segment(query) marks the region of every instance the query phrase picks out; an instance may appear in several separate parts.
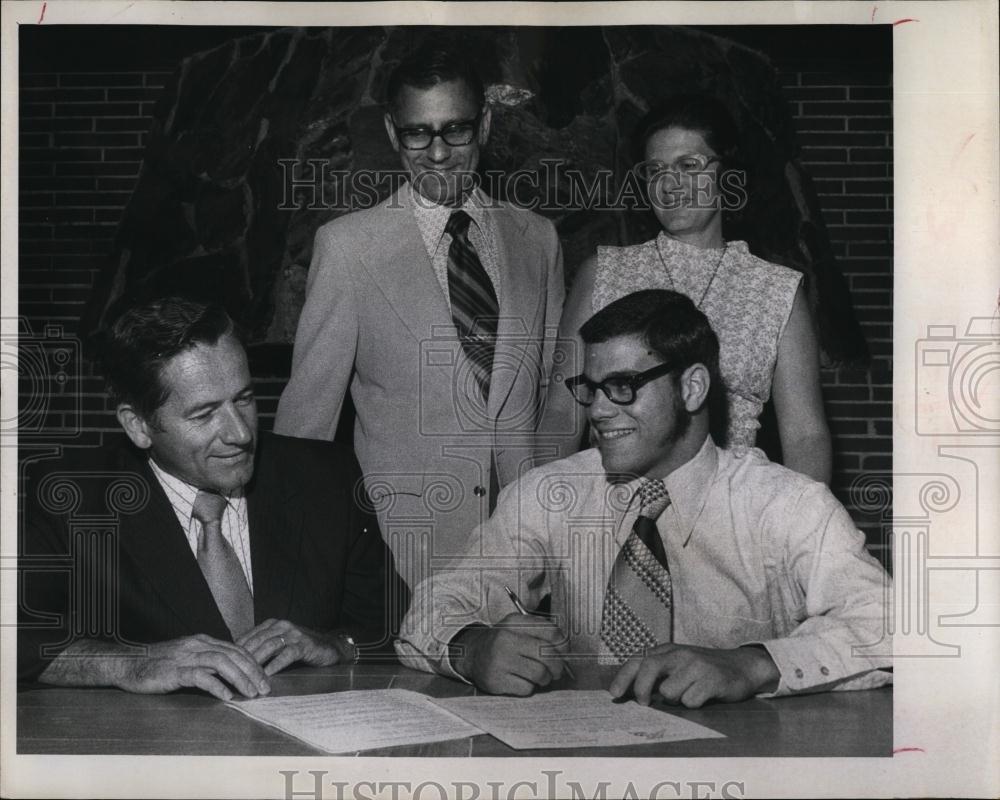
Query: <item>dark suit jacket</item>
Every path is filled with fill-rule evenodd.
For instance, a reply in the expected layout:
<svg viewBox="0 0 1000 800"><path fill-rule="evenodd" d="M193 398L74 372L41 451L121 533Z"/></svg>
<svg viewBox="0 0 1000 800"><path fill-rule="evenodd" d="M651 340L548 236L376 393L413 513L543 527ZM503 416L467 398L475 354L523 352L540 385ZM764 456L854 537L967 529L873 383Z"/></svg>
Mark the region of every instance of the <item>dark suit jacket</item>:
<svg viewBox="0 0 1000 800"><path fill-rule="evenodd" d="M80 452L60 460L25 465L22 487L18 653L19 679L34 680L61 650L78 638L93 638L130 643L156 642L201 633L227 641L231 638L169 501L142 453L125 444ZM352 452L340 445L265 434L260 436L253 479L246 489L256 623L274 617L319 630L343 629L355 636L363 651L386 653L408 598L359 483L360 471Z"/></svg>

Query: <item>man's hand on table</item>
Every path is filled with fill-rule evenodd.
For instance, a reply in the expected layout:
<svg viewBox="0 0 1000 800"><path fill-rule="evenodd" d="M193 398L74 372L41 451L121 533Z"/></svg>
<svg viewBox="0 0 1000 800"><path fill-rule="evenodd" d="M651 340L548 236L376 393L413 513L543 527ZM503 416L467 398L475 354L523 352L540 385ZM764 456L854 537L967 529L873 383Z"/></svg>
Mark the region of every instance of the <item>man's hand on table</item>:
<svg viewBox="0 0 1000 800"><path fill-rule="evenodd" d="M731 649L714 649L686 645L662 644L647 650L644 657L633 657L620 668L609 688L609 692L616 698L624 696L630 687L637 702L648 706L653 690L657 689L666 702L696 708L711 700L737 702L748 698L762 691L770 691L776 688L780 675L777 668L765 648L757 646L748 646Z"/></svg>
<svg viewBox="0 0 1000 800"><path fill-rule="evenodd" d="M267 619L237 639L236 644L245 649L257 663L263 666L267 675L273 675L294 663L301 662L310 666L330 666L340 663L352 663L356 654L345 652L345 641L343 636L333 632L320 632L296 625L286 620Z"/></svg>
<svg viewBox="0 0 1000 800"><path fill-rule="evenodd" d="M265 673L247 650L235 644L201 634L149 645L146 656L126 658L122 677L118 684L125 690L138 693L164 693L187 687L199 688L222 700L230 700L233 696L230 686L243 696L250 698L268 694L270 687Z"/></svg>
<svg viewBox="0 0 1000 800"><path fill-rule="evenodd" d="M452 641L452 647L460 650L462 654L453 660L454 670L488 693L524 696L530 695L536 688L545 686L562 677L565 663L558 653L565 647L566 636L551 620L541 617L513 613L491 626L470 626L459 633Z"/></svg>
<svg viewBox="0 0 1000 800"><path fill-rule="evenodd" d="M133 647L100 640L78 640L72 643L44 669L38 678L38 682L64 686L114 686L134 693L151 694L167 693L184 688L199 688L225 702L236 694L249 698L270 694L271 688L268 678L293 663L302 662L312 666L327 666L356 660L357 650L349 638L337 632L321 633L281 620L269 619L249 631L235 643L200 634L145 645L143 654L135 654Z"/></svg>

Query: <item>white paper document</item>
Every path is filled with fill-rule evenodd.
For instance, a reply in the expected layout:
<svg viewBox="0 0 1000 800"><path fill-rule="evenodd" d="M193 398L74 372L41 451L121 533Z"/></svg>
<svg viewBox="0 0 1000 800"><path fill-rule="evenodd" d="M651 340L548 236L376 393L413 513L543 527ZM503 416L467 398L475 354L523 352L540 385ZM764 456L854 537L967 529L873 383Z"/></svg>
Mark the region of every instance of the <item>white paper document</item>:
<svg viewBox="0 0 1000 800"><path fill-rule="evenodd" d="M726 738L721 733L662 711L639 705L634 701L617 704L605 690L587 691L568 690L541 694L526 698L480 696L442 699L434 699L436 704L455 713L515 749L591 747L629 745L707 738Z"/></svg>
<svg viewBox="0 0 1000 800"><path fill-rule="evenodd" d="M264 698L226 703L254 719L276 728L331 754L356 752L367 749L434 742L480 735L482 731L434 703L425 695L403 689L380 689Z"/></svg>

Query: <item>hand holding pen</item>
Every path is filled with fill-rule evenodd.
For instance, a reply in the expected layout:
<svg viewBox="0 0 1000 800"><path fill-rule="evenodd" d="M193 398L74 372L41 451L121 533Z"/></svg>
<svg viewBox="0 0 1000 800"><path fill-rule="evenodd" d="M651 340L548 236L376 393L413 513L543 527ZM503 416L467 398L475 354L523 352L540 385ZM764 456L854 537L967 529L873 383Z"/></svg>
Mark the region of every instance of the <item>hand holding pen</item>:
<svg viewBox="0 0 1000 800"><path fill-rule="evenodd" d="M536 690L562 678L564 672L571 674L559 652L565 645L565 634L548 618L528 612L509 588L506 588L516 610L491 625L477 624L466 626L449 642L449 658L455 671L481 689L492 694L528 696Z"/></svg>
<svg viewBox="0 0 1000 800"><path fill-rule="evenodd" d="M514 605L518 613L523 616L535 616L525 608L516 594L508 585L504 585L504 589ZM572 680L576 680L576 677L568 663L564 663L564 671Z"/></svg>

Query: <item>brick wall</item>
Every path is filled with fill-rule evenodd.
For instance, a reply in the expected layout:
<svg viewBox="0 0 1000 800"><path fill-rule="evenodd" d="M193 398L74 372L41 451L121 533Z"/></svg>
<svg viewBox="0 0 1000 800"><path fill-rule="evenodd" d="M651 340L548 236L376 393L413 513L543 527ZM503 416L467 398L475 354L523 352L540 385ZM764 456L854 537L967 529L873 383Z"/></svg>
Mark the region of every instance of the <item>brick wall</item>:
<svg viewBox="0 0 1000 800"><path fill-rule="evenodd" d="M862 513L850 503L849 486L862 473L892 470L892 338L893 222L891 73L877 69L848 72L798 70L784 73L785 91L798 127L802 161L812 177L835 253L849 286L856 314L862 325L872 356L869 368L823 369L822 378L827 415L835 440L834 492L849 506L857 523L864 529L873 548L882 548L879 519Z"/></svg>
<svg viewBox="0 0 1000 800"><path fill-rule="evenodd" d="M36 387L38 374L30 361L21 368L22 408L30 407L30 414L21 421L29 442L35 429L68 431L81 443L100 442L100 431L113 429L115 422L106 404L101 381L93 376L80 358L76 338L78 322L99 270L109 258L118 221L139 173L145 141L155 102L171 71L165 70L89 73L22 73L19 103L19 308L22 330L40 343L42 358L62 341L70 346L71 359L54 373L64 381L46 381L44 387L52 393L42 405L22 396Z"/></svg>
<svg viewBox="0 0 1000 800"><path fill-rule="evenodd" d="M848 488L859 473L891 469L892 174L890 73L873 69L838 72L827 70L788 68L782 70L786 93L800 133L802 161L814 179L833 244L873 355L869 369L824 369L822 375L827 411L835 439L835 491L847 504L875 550L880 549L879 523L851 506ZM41 338L47 325L59 324L72 336L96 273L111 252L116 224L138 174L144 140L158 92L170 74L163 69L93 73L27 73L22 75L20 137L20 196L19 241L21 314L34 335ZM48 383L51 395L41 408L33 401L31 425L82 432L74 442L99 443L102 431L118 430L98 381L82 366L80 408L75 399L75 376L69 367L70 381ZM262 428L269 429L285 377L260 377L257 384ZM22 389L33 392L30 376L22 373Z"/></svg>

